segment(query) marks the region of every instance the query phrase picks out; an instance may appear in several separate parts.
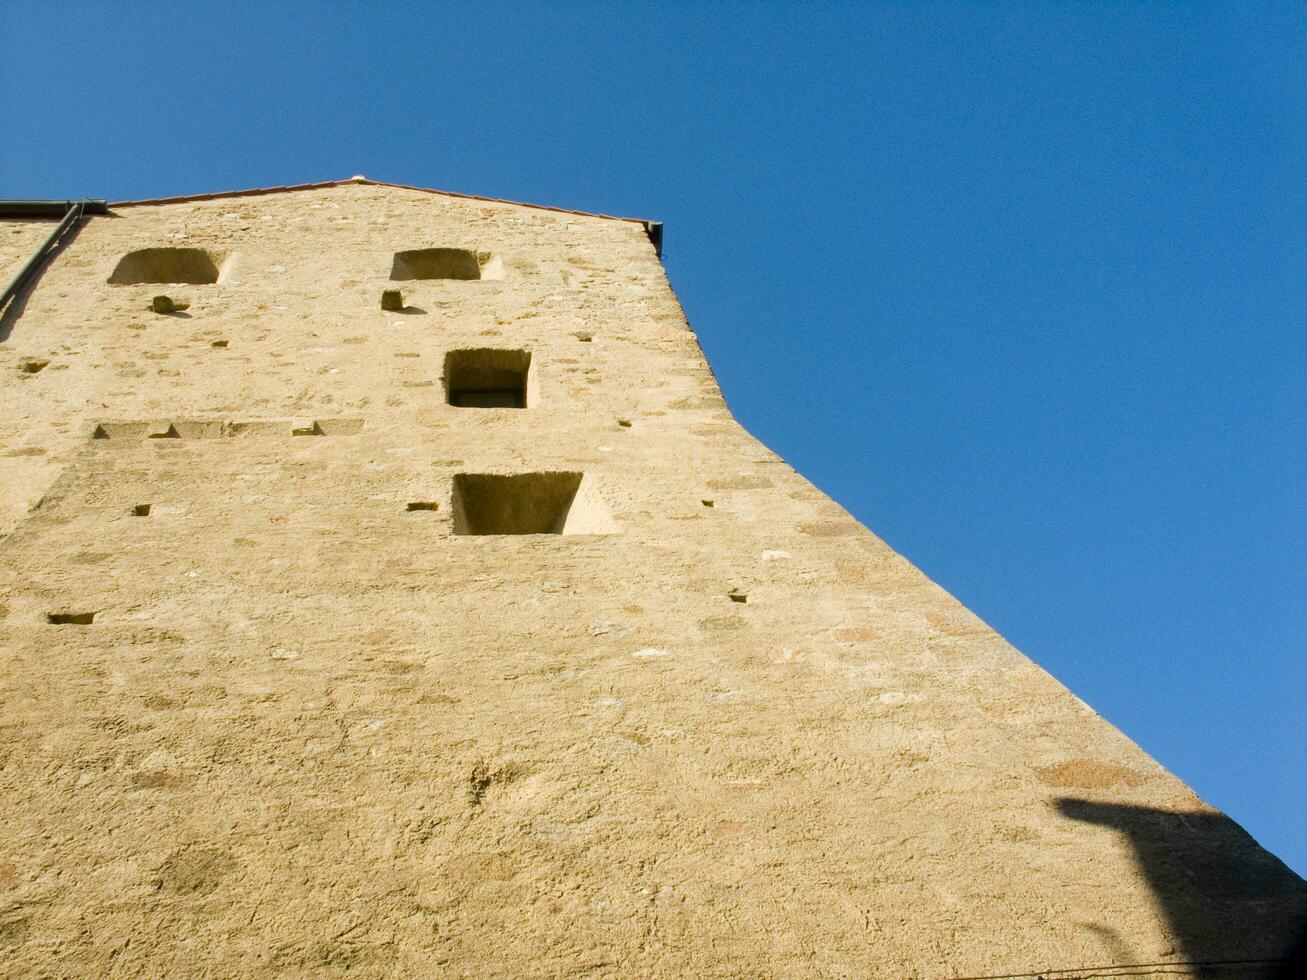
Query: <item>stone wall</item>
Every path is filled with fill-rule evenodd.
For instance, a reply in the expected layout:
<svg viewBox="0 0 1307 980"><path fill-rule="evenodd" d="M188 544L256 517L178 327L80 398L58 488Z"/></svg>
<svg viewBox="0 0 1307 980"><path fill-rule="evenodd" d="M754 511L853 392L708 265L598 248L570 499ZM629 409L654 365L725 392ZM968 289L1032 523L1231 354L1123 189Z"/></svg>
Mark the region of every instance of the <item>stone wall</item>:
<svg viewBox="0 0 1307 980"><path fill-rule="evenodd" d="M11 975L529 975L942 977L1278 955L1305 910L1303 882L743 430L732 418L640 224L361 184L252 197L126 208L89 220L31 291L0 350L0 486L5 504L0 581L0 949ZM496 348L531 353L528 408L453 407L442 379L446 352ZM579 534L473 534L453 511L457 476L576 473L530 482L536 501L490 500L488 525L564 529L551 494L566 496ZM218 283L172 286L108 282L123 255L147 247L201 247L221 257ZM395 252L438 247L485 253L501 263L496 279L390 280ZM161 292L189 305L180 315L148 310ZM406 308L383 312L380 295L400 287Z"/></svg>

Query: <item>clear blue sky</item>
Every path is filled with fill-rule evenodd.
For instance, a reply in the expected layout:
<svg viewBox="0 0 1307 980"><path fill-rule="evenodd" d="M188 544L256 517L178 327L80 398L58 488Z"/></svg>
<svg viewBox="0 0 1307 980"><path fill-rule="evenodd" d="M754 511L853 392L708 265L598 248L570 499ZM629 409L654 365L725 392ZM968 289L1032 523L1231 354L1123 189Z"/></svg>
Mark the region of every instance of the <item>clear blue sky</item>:
<svg viewBox="0 0 1307 980"><path fill-rule="evenodd" d="M354 175L667 221L666 266L737 416L759 437L1289 863L1307 873L1307 665L1307 15L1304 5L720 5L110 3L6 2L0 8L0 196L133 198L330 179Z"/></svg>

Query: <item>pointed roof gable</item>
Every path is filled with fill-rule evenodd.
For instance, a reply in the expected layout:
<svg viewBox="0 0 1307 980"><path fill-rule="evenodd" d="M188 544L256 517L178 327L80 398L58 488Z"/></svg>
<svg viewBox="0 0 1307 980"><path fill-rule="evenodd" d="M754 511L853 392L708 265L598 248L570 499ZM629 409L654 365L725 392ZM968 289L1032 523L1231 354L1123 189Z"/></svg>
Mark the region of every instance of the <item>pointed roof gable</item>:
<svg viewBox="0 0 1307 980"><path fill-rule="evenodd" d="M110 202L109 206L113 208L181 203L331 188L340 186L359 185L391 188L428 193L465 200L510 205L563 214L637 223L644 227L661 257L662 223L645 219L617 216L461 193L437 189L372 180L360 174L347 179L289 185L216 192L151 199L129 200Z"/></svg>

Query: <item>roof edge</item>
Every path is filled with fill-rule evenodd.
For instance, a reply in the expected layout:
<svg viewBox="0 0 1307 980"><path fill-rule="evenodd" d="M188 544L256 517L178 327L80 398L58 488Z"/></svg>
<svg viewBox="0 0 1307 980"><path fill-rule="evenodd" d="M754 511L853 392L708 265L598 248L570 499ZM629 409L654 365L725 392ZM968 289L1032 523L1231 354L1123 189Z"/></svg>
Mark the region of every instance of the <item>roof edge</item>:
<svg viewBox="0 0 1307 980"><path fill-rule="evenodd" d="M557 213L630 222L641 224L648 230L653 226L661 223L639 218L617 216L455 192L374 180L361 176L355 176L348 179L228 191L150 199L129 200L109 202L109 206L114 208L181 203L238 197L244 197L329 188L347 185L361 185L394 188L434 194L466 200L517 206Z"/></svg>

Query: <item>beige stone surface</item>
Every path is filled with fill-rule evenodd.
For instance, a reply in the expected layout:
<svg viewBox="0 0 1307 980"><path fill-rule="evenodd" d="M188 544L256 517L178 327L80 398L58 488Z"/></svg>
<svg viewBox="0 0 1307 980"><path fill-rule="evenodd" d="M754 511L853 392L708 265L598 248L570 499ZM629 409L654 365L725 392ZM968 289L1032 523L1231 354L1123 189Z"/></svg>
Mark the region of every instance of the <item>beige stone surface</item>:
<svg viewBox="0 0 1307 980"><path fill-rule="evenodd" d="M1307 912L1304 882L742 429L731 416L640 224L360 184L263 196L133 207L88 220L3 327L0 399L0 954L7 976L728 976L931 977L1030 974L1114 964L1276 958ZM454 534L458 474L580 473L573 534ZM531 352L527 409L451 407L441 378L446 352L492 348ZM403 281L404 312L380 310L396 251L457 247L498 257L499 279ZM161 246L202 248L224 257L216 285L109 284L124 253ZM0 226L0 267L22 262L49 224ZM149 311L159 293L191 304L183 316ZM91 624L51 624L47 616L95 613Z"/></svg>

